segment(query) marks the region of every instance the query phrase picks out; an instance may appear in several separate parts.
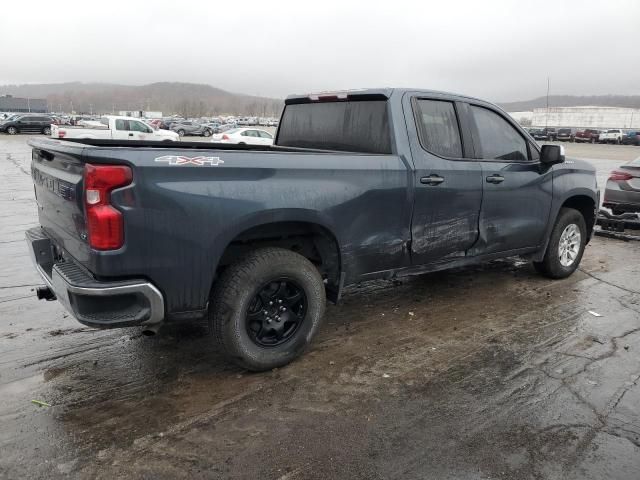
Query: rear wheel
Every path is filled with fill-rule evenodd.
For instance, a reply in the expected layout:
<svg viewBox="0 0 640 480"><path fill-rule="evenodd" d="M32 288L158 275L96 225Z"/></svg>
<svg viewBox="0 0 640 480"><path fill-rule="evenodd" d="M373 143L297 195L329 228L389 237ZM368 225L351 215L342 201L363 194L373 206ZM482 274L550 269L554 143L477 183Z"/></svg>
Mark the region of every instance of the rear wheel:
<svg viewBox="0 0 640 480"><path fill-rule="evenodd" d="M18 133L18 129L15 127L11 126L7 128L7 133L11 135L14 135Z"/></svg>
<svg viewBox="0 0 640 480"><path fill-rule="evenodd" d="M51 128L49 126L45 126L47 127L44 127L42 133L47 136L51 134Z"/></svg>
<svg viewBox="0 0 640 480"><path fill-rule="evenodd" d="M211 130L206 129L203 133L204 138L205 137L208 137L212 135L212 134Z"/></svg>
<svg viewBox="0 0 640 480"><path fill-rule="evenodd" d="M178 135L181 137L183 137L185 135L185 131L181 129L177 131Z"/></svg>
<svg viewBox="0 0 640 480"><path fill-rule="evenodd" d="M562 208L560 211L548 243L544 258L541 262L534 262L534 266L538 272L550 278L559 279L569 277L577 268L583 255L587 236L586 224L583 216L579 211L569 208Z"/></svg>
<svg viewBox="0 0 640 480"><path fill-rule="evenodd" d="M263 371L286 365L300 355L313 338L321 322L325 308L325 292L322 278L316 267L306 258L289 250L278 248L262 248L249 253L246 257L228 267L216 282L213 290L209 315L209 322L215 341L229 360L249 370Z"/></svg>

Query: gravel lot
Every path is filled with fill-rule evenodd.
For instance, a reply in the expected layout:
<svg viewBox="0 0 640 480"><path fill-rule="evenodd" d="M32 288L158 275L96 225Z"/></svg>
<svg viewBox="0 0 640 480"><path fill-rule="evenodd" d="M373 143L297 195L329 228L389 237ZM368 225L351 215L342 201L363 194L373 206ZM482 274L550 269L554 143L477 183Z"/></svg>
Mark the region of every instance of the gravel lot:
<svg viewBox="0 0 640 480"><path fill-rule="evenodd" d="M264 374L250 374L222 362L201 326L167 327L158 337L144 338L138 329L100 331L82 327L56 303L37 301L32 290L40 283L27 256L22 232L38 222L29 171L30 153L25 136L0 136L0 247L2 266L0 281L0 478L77 478L386 479L638 479L640 465L640 244L596 237L587 248L580 271L564 281L551 281L536 275L530 265L518 259L498 261L483 266L420 276L399 283L373 282L349 289L340 306L329 306L326 321L309 353L288 367ZM587 158L597 167L601 187L610 169L640 155L638 147L565 144L569 155ZM47 402L52 407L37 407L31 399Z"/></svg>

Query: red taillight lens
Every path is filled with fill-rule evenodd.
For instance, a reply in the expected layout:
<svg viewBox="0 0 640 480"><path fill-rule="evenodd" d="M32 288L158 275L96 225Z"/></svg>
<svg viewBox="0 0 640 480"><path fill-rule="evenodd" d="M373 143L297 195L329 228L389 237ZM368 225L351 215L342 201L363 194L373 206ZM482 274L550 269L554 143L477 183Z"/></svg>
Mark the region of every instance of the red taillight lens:
<svg viewBox="0 0 640 480"><path fill-rule="evenodd" d="M115 189L132 183L132 173L130 167L115 165L95 165L87 164L84 171L85 207L89 243L92 248L99 250L109 250L121 248L124 243L124 224L121 212L110 205L110 192Z"/></svg>
<svg viewBox="0 0 640 480"><path fill-rule="evenodd" d="M626 172L620 171L612 171L610 175L609 180L618 181L625 181L630 180L634 177L632 175Z"/></svg>
<svg viewBox="0 0 640 480"><path fill-rule="evenodd" d="M223 134L221 138L224 140L229 140L229 136L225 134Z"/></svg>
<svg viewBox="0 0 640 480"><path fill-rule="evenodd" d="M58 132L58 137L60 138L64 138L66 135L66 130L59 129Z"/></svg>

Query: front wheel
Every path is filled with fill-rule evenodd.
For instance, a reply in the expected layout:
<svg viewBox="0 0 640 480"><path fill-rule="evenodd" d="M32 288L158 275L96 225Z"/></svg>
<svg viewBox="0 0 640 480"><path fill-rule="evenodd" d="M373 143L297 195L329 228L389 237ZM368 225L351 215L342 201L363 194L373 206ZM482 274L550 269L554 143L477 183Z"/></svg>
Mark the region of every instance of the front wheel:
<svg viewBox="0 0 640 480"><path fill-rule="evenodd" d="M208 137L212 135L212 134L211 130L207 130L209 129L205 130L204 129L203 135L204 137Z"/></svg>
<svg viewBox="0 0 640 480"><path fill-rule="evenodd" d="M583 255L587 236L586 224L583 216L578 210L563 207L560 211L548 243L544 258L541 262L534 262L534 266L539 273L550 278L559 279L568 277L577 269Z"/></svg>
<svg viewBox="0 0 640 480"><path fill-rule="evenodd" d="M15 127L11 126L7 128L7 133L11 135L16 135L18 133L18 129Z"/></svg>
<svg viewBox="0 0 640 480"><path fill-rule="evenodd" d="M209 323L215 341L229 360L244 368L254 371L265 371L288 364L301 354L315 335L323 317L325 308L325 293L323 280L317 268L306 258L290 250L269 247L255 250L227 268L217 280L213 289L209 313Z"/></svg>
<svg viewBox="0 0 640 480"><path fill-rule="evenodd" d="M51 133L51 128L49 126L45 126L47 127L44 127L42 133L45 135L49 136Z"/></svg>
<svg viewBox="0 0 640 480"><path fill-rule="evenodd" d="M185 131L181 129L177 131L178 135L181 137L183 137L185 135Z"/></svg>

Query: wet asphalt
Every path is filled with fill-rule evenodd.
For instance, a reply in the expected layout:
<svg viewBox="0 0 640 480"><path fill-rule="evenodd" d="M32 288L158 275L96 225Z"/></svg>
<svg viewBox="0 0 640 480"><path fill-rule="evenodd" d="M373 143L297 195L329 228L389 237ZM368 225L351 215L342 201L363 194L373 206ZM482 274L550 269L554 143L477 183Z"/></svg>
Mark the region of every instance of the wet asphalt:
<svg viewBox="0 0 640 480"><path fill-rule="evenodd" d="M528 263L514 258L476 267L420 276L399 283L373 282L349 289L340 306L330 306L318 337L305 356L289 366L264 374L251 374L223 362L201 325L169 326L154 338L143 337L138 329L99 331L80 326L57 302L37 301L32 290L40 283L29 261L22 232L38 222L29 171L30 153L25 136L0 136L0 457L0 478L65 478L364 479L640 479L640 244L596 237L587 248L580 270L567 280L553 281L537 276ZM640 156L638 147L567 145L569 154L592 159L601 179L621 162Z"/></svg>

